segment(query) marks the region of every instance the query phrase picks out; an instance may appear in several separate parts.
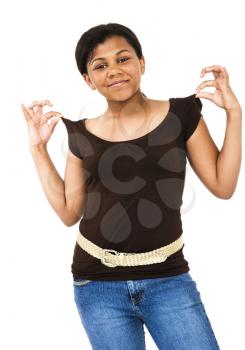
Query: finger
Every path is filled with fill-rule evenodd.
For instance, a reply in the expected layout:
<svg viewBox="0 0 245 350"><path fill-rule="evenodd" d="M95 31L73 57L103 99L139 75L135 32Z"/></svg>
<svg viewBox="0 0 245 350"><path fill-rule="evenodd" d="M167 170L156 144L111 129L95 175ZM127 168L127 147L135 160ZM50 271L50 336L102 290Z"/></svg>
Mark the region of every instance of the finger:
<svg viewBox="0 0 245 350"><path fill-rule="evenodd" d="M60 119L54 119L50 122L49 127L51 132L53 132L56 126Z"/></svg>
<svg viewBox="0 0 245 350"><path fill-rule="evenodd" d="M215 78L220 77L228 79L228 74L223 66L216 66L218 67L211 68L206 71L208 72L212 72Z"/></svg>
<svg viewBox="0 0 245 350"><path fill-rule="evenodd" d="M227 77L229 77L229 75L225 67L222 66L222 70L223 74Z"/></svg>
<svg viewBox="0 0 245 350"><path fill-rule="evenodd" d="M47 100L43 100L45 101L41 101L35 106L33 107L35 108L39 111L42 111L42 109L45 105L52 106L54 105L49 101Z"/></svg>
<svg viewBox="0 0 245 350"><path fill-rule="evenodd" d="M31 117L28 111L24 105L25 104L21 104L22 111L24 115L25 119L27 122L31 120Z"/></svg>
<svg viewBox="0 0 245 350"><path fill-rule="evenodd" d="M212 65L210 66L204 67L204 69L211 70L209 69L216 70L220 70L222 66L220 65Z"/></svg>
<svg viewBox="0 0 245 350"><path fill-rule="evenodd" d="M226 68L225 67L220 65L221 66L215 66L212 68L213 67L209 68L209 70L218 71L226 72Z"/></svg>
<svg viewBox="0 0 245 350"><path fill-rule="evenodd" d="M42 106L46 104L47 105L48 103L51 107L52 105L52 103L48 100L45 100L41 101L34 101L26 108L31 109L32 109L36 106Z"/></svg>
<svg viewBox="0 0 245 350"><path fill-rule="evenodd" d="M205 81L198 85L197 89L196 87L196 92L206 87L216 87L217 89L217 84L215 80L208 80L206 81Z"/></svg>
<svg viewBox="0 0 245 350"><path fill-rule="evenodd" d="M208 92L200 92L196 94L196 97L201 98L205 98L213 102L213 94Z"/></svg>
<svg viewBox="0 0 245 350"><path fill-rule="evenodd" d="M40 102L38 101L34 101L30 104L26 106L28 107L25 108L30 109L31 109Z"/></svg>
<svg viewBox="0 0 245 350"><path fill-rule="evenodd" d="M44 114L43 115L41 118L41 124L45 123L46 121L55 116L59 117L63 117L63 115L59 112L55 111L52 111L48 112Z"/></svg>
<svg viewBox="0 0 245 350"><path fill-rule="evenodd" d="M212 73L215 79L219 77L219 73L220 75L222 71L216 72L215 71L211 69L212 70L204 70L201 74L200 76L201 78L204 77L205 74L208 73Z"/></svg>
<svg viewBox="0 0 245 350"><path fill-rule="evenodd" d="M222 69L228 73L226 67L222 66Z"/></svg>
<svg viewBox="0 0 245 350"><path fill-rule="evenodd" d="M53 104L48 100L45 100L41 101L41 104L44 105L48 105L53 106Z"/></svg>
<svg viewBox="0 0 245 350"><path fill-rule="evenodd" d="M220 72L222 70L222 66L218 65L214 65L212 66L204 67L201 72L200 76L202 77L203 76L205 72L215 71L216 72Z"/></svg>

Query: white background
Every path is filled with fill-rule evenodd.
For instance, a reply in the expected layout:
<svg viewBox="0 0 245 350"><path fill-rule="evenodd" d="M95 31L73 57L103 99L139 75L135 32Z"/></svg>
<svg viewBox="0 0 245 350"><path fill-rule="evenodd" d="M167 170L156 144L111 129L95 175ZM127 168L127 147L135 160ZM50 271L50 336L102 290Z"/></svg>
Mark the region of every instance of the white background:
<svg viewBox="0 0 245 350"><path fill-rule="evenodd" d="M201 81L214 78L211 73L200 79L201 68L218 63L225 66L230 76L230 84L244 109L244 64L245 60L244 43L244 19L241 1L170 1L136 2L126 0L122 2L108 1L22 1L3 2L0 9L1 57L0 73L1 95L1 234L0 251L1 285L0 312L1 330L0 347L5 350L20 349L30 350L51 349L91 349L88 339L82 327L73 299L72 276L70 270L78 225L66 227L50 206L41 187L29 150L26 124L19 103L29 104L34 100L49 99L53 104L52 109L45 106L46 110L57 110L68 118L77 120L82 113L89 117L99 115L106 107L104 98L96 92L89 89L77 69L74 55L77 42L84 31L98 24L116 22L127 26L133 30L141 42L146 62L146 70L141 83L142 90L149 98L165 100L170 97L186 96L192 94ZM242 167L236 190L231 199L223 200L216 197L205 187L187 163L187 176L182 209L182 216L185 244L184 253L201 295L218 341L222 350L245 349L244 330L245 295L244 280L244 189L244 163ZM222 146L226 124L226 112L204 98L202 113L212 136L220 150ZM64 176L67 147L67 136L64 124L60 120L48 145L49 153L60 175ZM153 340L146 329L146 343L148 349L157 349ZM193 207L188 207L192 199L192 188L195 195Z"/></svg>

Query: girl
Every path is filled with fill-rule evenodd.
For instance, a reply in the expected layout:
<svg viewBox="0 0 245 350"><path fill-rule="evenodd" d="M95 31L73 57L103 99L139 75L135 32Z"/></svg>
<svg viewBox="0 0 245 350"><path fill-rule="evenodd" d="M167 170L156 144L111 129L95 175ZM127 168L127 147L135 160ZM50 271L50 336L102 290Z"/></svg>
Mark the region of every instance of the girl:
<svg viewBox="0 0 245 350"><path fill-rule="evenodd" d="M82 323L93 349L131 349L145 349L144 324L149 331L159 349L192 350L215 350L219 347L195 282L190 274L188 263L183 254L183 232L180 212L185 179L186 157L203 184L218 198L227 199L234 193L238 178L241 161L241 107L229 84L229 75L224 67L215 65L201 69L201 77L211 71L216 79L202 82L196 89L196 93L183 97L172 97L167 100L155 100L147 97L140 89L141 76L145 73L145 61L140 44L136 36L129 28L116 23L94 26L83 34L77 44L75 55L78 68L88 87L99 92L106 99L107 107L104 113L95 118L73 121L64 117L57 111L43 112L44 105L53 106L49 100L35 101L28 106L21 105L28 128L31 154L48 201L65 225L71 226L80 221L71 269L73 276L74 298ZM226 136L220 152L211 137L201 112L202 104L200 98L205 98L226 111L227 119ZM60 118L65 125L68 133L68 152L64 181L59 175L48 154L47 144ZM208 85L216 88L215 93L201 92ZM52 176L52 187L47 185L49 176ZM59 117L47 122L55 116Z"/></svg>

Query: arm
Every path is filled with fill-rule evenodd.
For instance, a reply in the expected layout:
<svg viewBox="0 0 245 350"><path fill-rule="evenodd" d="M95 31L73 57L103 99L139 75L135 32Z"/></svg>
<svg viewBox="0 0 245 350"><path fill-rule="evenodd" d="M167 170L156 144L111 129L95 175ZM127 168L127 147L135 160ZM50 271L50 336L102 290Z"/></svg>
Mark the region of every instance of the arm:
<svg viewBox="0 0 245 350"><path fill-rule="evenodd" d="M242 135L242 112L241 109L227 111L227 118L225 136L224 142L221 150L218 157L216 166L217 168L217 180L220 192L228 199L232 196L235 190L237 183L241 165L242 149L241 141Z"/></svg>
<svg viewBox="0 0 245 350"><path fill-rule="evenodd" d="M65 174L65 182L61 177L57 171L50 157L46 146L41 146L37 147L31 147L31 154L43 189L47 199L50 204L66 226L72 226L79 220L82 215L83 211L84 188L82 184L82 171L81 160L75 156L68 150L67 160Z"/></svg>
<svg viewBox="0 0 245 350"><path fill-rule="evenodd" d="M187 156L190 164L199 178L208 189L217 197L223 199L229 199L232 195L234 193L238 178L241 161L241 118L237 113L239 112L230 113L227 117L227 123L224 141L221 151L220 152L210 134L204 119L202 116L195 131L186 143L187 149ZM235 118L228 120L228 118L233 116Z"/></svg>
<svg viewBox="0 0 245 350"><path fill-rule="evenodd" d="M51 112L43 113L43 107L48 104L52 105L50 101L44 100L43 102L35 101L27 107L21 104L22 110L28 127L30 151L43 189L50 204L66 226L70 226L77 222L81 216L83 211L83 202L84 194L82 160L71 153L68 148L68 152L65 176L64 182L58 173L47 151L47 144L59 120L51 120L50 125L47 121L56 115L62 115L58 112L52 111Z"/></svg>
<svg viewBox="0 0 245 350"><path fill-rule="evenodd" d="M242 149L241 141L242 131L242 111L239 102L229 85L229 75L224 67L214 65L203 69L201 75L202 77L207 72L213 72L216 81L205 81L198 86L196 97L203 97L213 102L220 107L225 109L227 118L226 128L224 142L220 152L214 142L202 117L194 133L187 141L187 154L190 163L200 179L213 194L222 199L229 199L233 194L235 190L240 170ZM214 94L206 92L198 92L206 86L213 86L217 88Z"/></svg>
<svg viewBox="0 0 245 350"><path fill-rule="evenodd" d="M31 154L39 177L42 187L47 198L50 204L65 224L66 224L67 220L66 209L65 197L64 186L64 182L58 173L48 153L46 145L38 146L30 147Z"/></svg>

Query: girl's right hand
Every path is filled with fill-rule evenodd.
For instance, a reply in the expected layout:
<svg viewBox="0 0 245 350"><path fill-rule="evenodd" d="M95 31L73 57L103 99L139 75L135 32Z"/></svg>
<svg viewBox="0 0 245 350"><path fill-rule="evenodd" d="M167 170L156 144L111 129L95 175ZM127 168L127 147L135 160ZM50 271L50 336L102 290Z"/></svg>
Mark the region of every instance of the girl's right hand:
<svg viewBox="0 0 245 350"><path fill-rule="evenodd" d="M46 146L56 126L60 119L53 119L48 125L48 120L54 116L62 116L62 114L58 112L52 111L43 114L43 106L46 105L52 106L52 104L48 99L43 101L33 101L30 105L26 107L22 104L21 105L24 116L27 123L28 130L29 136L29 140L30 148L33 148L41 146Z"/></svg>

